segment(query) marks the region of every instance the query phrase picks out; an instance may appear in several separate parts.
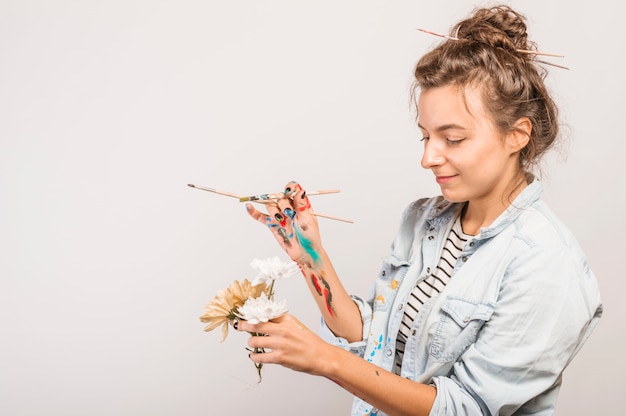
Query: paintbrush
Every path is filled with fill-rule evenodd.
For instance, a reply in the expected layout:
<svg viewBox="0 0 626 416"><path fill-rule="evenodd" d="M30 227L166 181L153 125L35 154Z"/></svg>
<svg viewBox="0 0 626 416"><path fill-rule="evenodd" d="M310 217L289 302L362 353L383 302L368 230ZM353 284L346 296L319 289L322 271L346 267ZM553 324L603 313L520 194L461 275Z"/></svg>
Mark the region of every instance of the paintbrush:
<svg viewBox="0 0 626 416"><path fill-rule="evenodd" d="M284 192L278 192L280 193L262 194L257 195L242 197L240 198L240 202L246 202L250 201L253 202L265 200L274 200L288 198ZM334 193L338 193L340 190L319 190L317 191L307 191L306 194L310 196L313 195L320 195Z"/></svg>
<svg viewBox="0 0 626 416"><path fill-rule="evenodd" d="M227 192L205 187L192 184L188 184L188 186L194 188L207 191L218 194L235 198L240 199L241 197L232 193Z"/></svg>
<svg viewBox="0 0 626 416"><path fill-rule="evenodd" d="M248 201L263 204L276 204L276 199L286 198L284 193L268 194L261 194L247 197L243 197L232 193L215 189L192 184L187 184L190 187L238 199L240 202L244 202ZM351 220L345 219L338 217L312 212L313 215L325 218L350 223L354 222ZM307 195L317 195L340 192L337 190L323 190L321 191L315 191L307 192Z"/></svg>

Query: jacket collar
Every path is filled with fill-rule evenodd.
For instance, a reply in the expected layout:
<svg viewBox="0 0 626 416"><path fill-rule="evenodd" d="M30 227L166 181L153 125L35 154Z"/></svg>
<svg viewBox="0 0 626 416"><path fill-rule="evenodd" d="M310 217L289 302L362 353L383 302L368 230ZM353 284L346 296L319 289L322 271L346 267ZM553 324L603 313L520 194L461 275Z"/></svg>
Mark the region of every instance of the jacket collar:
<svg viewBox="0 0 626 416"><path fill-rule="evenodd" d="M488 238L497 234L513 222L525 210L540 199L543 188L541 181L535 177L531 183L522 191L502 214L488 227L482 228L478 238ZM427 215L427 221L431 227L439 227L452 221L459 213L462 209L465 203L452 203L442 198L433 205L429 207L429 211Z"/></svg>

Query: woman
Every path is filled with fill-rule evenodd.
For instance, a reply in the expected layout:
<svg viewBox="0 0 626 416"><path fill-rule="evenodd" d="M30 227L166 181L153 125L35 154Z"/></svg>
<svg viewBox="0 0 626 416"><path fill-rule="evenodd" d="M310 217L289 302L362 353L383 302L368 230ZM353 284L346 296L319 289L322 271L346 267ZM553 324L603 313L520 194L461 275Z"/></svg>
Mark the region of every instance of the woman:
<svg viewBox="0 0 626 416"><path fill-rule="evenodd" d="M318 226L305 191L294 181L285 186L286 197L263 213L247 204L249 215L267 226L290 257L299 264L324 319L323 340L290 315L259 325L240 322L237 329L267 335L249 338L249 347L264 347L271 352L249 356L255 363L275 363L303 372L327 377L355 395L352 415L553 414L563 372L595 326L602 312L597 283L575 238L540 199L542 183L530 172L558 136L557 109L546 89L534 45L528 42L524 17L507 6L479 9L455 26L450 37L418 61L415 71L417 119L424 141L423 167L432 171L443 195L413 202L403 213L400 229L378 275L373 296L366 300L346 293L321 242Z"/></svg>

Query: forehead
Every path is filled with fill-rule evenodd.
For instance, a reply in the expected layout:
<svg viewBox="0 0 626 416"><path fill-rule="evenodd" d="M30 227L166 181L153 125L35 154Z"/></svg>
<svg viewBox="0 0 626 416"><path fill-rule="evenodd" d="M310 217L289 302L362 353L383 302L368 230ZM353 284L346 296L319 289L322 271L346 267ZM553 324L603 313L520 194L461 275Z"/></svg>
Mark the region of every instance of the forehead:
<svg viewBox="0 0 626 416"><path fill-rule="evenodd" d="M475 87L461 87L450 85L440 87L432 88L421 91L417 102L418 120L419 126L428 130L440 128L441 126L450 125L462 126L468 128L486 123L488 119L482 100L482 95L480 89Z"/></svg>

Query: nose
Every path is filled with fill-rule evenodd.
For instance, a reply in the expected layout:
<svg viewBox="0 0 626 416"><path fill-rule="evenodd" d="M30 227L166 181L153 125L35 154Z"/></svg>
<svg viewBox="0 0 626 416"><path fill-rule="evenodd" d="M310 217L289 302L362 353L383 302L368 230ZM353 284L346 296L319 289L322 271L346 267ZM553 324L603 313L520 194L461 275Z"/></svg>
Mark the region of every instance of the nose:
<svg viewBox="0 0 626 416"><path fill-rule="evenodd" d="M436 143L430 140L426 140L424 146L424 152L421 161L421 166L425 169L431 169L434 167L440 166L445 163L445 158L441 151L437 148Z"/></svg>

